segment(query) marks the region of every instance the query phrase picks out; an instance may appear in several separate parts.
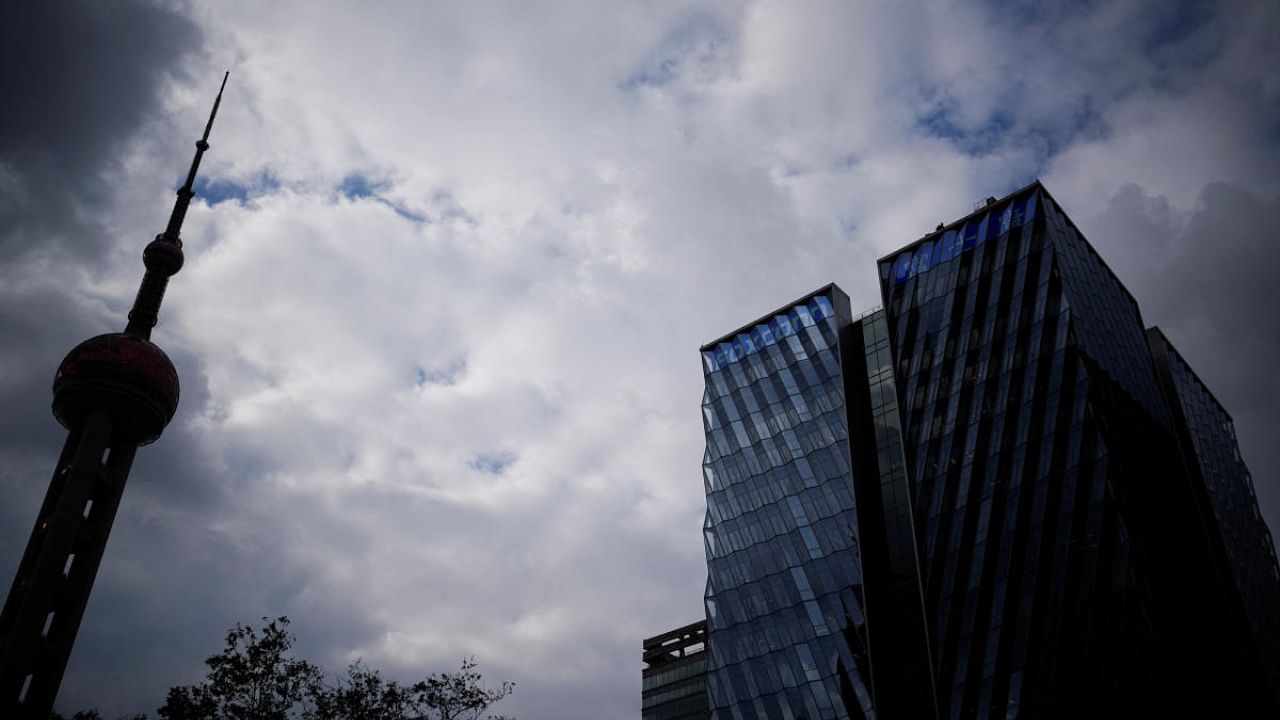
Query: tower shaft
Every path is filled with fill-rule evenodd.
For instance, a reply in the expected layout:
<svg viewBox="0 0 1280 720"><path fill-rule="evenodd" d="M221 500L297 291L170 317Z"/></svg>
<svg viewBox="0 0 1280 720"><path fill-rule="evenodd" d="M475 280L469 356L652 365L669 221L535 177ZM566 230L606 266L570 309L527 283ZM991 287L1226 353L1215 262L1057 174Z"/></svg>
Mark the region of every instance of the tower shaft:
<svg viewBox="0 0 1280 720"><path fill-rule="evenodd" d="M69 434L0 618L0 637L3 641L3 655L0 659L0 697L4 698L5 717L35 720L47 718L54 702L112 526L136 448L132 442L112 443L113 419L103 411L91 414L83 429Z"/></svg>

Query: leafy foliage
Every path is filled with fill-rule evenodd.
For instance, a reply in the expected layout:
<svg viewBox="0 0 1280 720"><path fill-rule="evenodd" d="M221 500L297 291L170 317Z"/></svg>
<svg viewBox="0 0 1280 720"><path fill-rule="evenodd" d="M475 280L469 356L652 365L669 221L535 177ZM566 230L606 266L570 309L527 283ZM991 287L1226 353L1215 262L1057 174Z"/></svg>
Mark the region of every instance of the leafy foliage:
<svg viewBox="0 0 1280 720"><path fill-rule="evenodd" d="M205 681L197 685L170 688L165 704L157 712L167 720L284 720L306 716L309 702L322 687L322 670L307 661L293 659L289 655L294 639L287 629L289 622L286 616L267 622L260 635L254 628L238 625L226 635L226 647L221 654L210 657L205 661L210 670Z"/></svg>
<svg viewBox="0 0 1280 720"><path fill-rule="evenodd" d="M484 715L489 708L514 691L514 683L504 682L496 690L485 689L473 659L464 660L457 672L433 674L409 686L383 679L380 673L357 660L329 685L320 667L289 655L295 638L288 632L288 618L265 621L262 631L239 625L228 632L224 651L205 660L210 670L204 682L196 685L172 688L158 714L166 720L509 720L502 716ZM91 716L82 720L99 720Z"/></svg>
<svg viewBox="0 0 1280 720"><path fill-rule="evenodd" d="M308 720L480 720L485 711L513 691L515 683L505 682L496 690L485 690L481 684L482 676L475 671L476 663L469 659L463 661L458 672L434 674L406 687L393 681L384 681L376 670L371 670L358 662L348 667L346 677L340 679L335 687L326 687L317 695L314 711ZM502 716L483 716L493 720L510 720Z"/></svg>

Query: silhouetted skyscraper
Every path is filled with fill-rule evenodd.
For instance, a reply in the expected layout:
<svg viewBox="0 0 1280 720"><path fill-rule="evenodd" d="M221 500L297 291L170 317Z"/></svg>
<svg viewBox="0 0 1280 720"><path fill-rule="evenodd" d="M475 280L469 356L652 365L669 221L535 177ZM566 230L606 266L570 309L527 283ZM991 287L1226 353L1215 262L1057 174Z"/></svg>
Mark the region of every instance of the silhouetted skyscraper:
<svg viewBox="0 0 1280 720"><path fill-rule="evenodd" d="M149 341L169 279L183 267L180 232L193 192L193 186L222 94L221 87L185 181L180 189L166 229L144 248L143 258L146 270L124 332L93 337L74 348L60 364L53 382L53 415L69 432L0 618L0 717L28 720L48 719L91 591L137 447L156 441L174 414L180 395L176 370L164 351Z"/></svg>
<svg viewBox="0 0 1280 720"><path fill-rule="evenodd" d="M878 263L884 309L854 319L844 294L831 285L704 347L708 579L709 695L715 718L876 718L1139 717L1276 717L1277 619L1280 573L1226 414L1159 332L1145 330L1136 303L1043 187L1037 182L893 253Z"/></svg>

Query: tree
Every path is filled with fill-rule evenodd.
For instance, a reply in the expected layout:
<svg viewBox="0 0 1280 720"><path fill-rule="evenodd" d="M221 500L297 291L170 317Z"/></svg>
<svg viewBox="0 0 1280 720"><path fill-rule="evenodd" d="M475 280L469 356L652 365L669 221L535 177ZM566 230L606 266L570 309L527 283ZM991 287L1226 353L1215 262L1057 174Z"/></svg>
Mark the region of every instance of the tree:
<svg viewBox="0 0 1280 720"><path fill-rule="evenodd" d="M504 682L495 690L485 689L473 659L464 660L457 672L433 674L409 686L383 679L380 673L357 660L329 685L320 667L289 655L295 638L288 632L289 619L282 617L273 620L263 619L266 624L261 631L239 625L228 632L223 652L206 660L210 670L204 682L196 685L170 688L165 704L157 711L164 720L483 720L512 720L483 713L514 690L514 683Z"/></svg>
<svg viewBox="0 0 1280 720"><path fill-rule="evenodd" d="M210 669L205 681L197 685L174 687L169 690L165 703L157 712L167 720L284 720L306 716L308 704L320 688L323 675L320 668L304 660L293 659L289 654L295 638L288 632L288 617L266 621L260 635L254 628L238 624L226 635L226 646L222 653L208 658L205 662Z"/></svg>
<svg viewBox="0 0 1280 720"><path fill-rule="evenodd" d="M482 677L475 669L476 665L472 658L463 661L458 672L434 674L409 686L403 686L394 681L384 681L376 670L370 670L358 661L347 668L346 677L340 678L335 686L325 686L316 696L314 709L307 720L480 720L487 709L512 692L515 683L503 682L497 690L487 690L481 685ZM488 720L510 720L504 716L490 716Z"/></svg>

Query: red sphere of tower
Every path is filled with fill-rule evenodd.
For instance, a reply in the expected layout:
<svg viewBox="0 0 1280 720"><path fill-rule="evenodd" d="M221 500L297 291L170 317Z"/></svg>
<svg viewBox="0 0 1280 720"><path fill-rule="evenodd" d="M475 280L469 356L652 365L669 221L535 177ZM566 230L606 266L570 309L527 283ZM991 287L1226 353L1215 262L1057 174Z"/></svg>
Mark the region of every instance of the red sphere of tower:
<svg viewBox="0 0 1280 720"><path fill-rule="evenodd" d="M53 382L53 413L60 423L69 429L80 426L92 411L106 411L114 420L113 426L126 440L143 446L157 439L176 411L179 399L179 382L177 372L169 358L159 347L147 340L130 334L112 333L90 338L72 349L59 366Z"/></svg>

